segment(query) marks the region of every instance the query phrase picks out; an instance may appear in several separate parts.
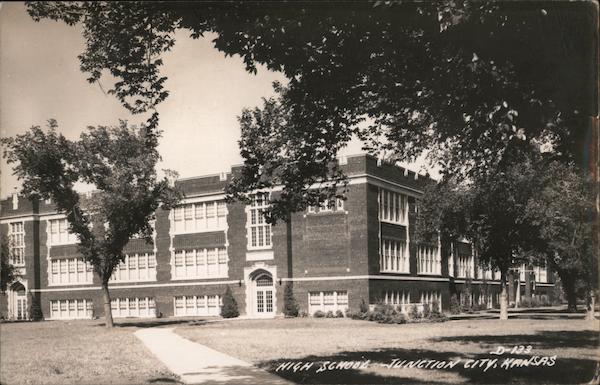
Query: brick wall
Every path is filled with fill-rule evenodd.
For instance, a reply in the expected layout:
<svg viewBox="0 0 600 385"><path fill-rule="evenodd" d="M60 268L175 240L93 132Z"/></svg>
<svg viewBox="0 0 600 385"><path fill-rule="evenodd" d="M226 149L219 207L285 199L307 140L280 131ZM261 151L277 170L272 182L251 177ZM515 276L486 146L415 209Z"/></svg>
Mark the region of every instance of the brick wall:
<svg viewBox="0 0 600 385"><path fill-rule="evenodd" d="M280 222L272 227L272 246L273 258L259 261L248 260L246 206L240 203L228 203L227 229L222 231L177 235L171 240L169 212L159 209L156 214L156 233L155 244L146 244L144 240L134 239L125 247L125 252L156 252L157 270L157 281L111 283L111 297L153 297L163 316L173 316L173 297L181 295L222 295L229 284L239 305L240 312L244 315L246 307L245 269L265 267L276 270L274 281L278 314L282 311L284 287L287 278L300 279L294 283L294 292L302 310L308 310L308 292L313 291L348 291L350 309L357 310L362 300L375 304L386 290L410 291L412 301L419 301L421 291L441 291L443 308L448 308L450 294L464 290L464 284L448 281L447 261L449 250L446 246L442 249L442 276L445 280L441 282L417 274L417 245L415 232L416 202L414 195L432 181L423 175L416 178L414 173L388 163L377 165L377 159L366 156L356 156L347 158L347 164L342 166L353 182L348 187L343 211L320 213L299 212L292 215L290 237L285 223ZM75 257L80 255L75 245L57 246L48 249L45 214L55 213L55 205L42 201L29 201L19 196L18 209L12 210L12 198L0 202L1 218L42 214L41 219L25 221L26 243L26 279L29 289L43 289L39 296L45 317L50 315L50 299L93 299L96 315L103 314L99 278L95 276L92 285L48 287L48 256L56 258ZM409 194L409 247L410 276L419 280L389 280L372 277L380 275L379 256L380 232L385 236L401 240L405 238L405 226L380 223L378 217L378 185L393 187L403 186ZM217 247L227 245L229 261L227 278L172 280L170 247L183 248ZM176 182L187 197L221 195L232 175L227 173L227 181L216 175L183 180ZM457 254L471 252L468 247L460 244L457 248ZM7 224L1 224L0 231L7 234ZM288 254L288 241L291 241L292 259ZM401 277L407 274L386 274L386 276ZM4 303L0 294L0 312ZM540 292L551 289L540 287ZM495 291L500 285L492 285Z"/></svg>

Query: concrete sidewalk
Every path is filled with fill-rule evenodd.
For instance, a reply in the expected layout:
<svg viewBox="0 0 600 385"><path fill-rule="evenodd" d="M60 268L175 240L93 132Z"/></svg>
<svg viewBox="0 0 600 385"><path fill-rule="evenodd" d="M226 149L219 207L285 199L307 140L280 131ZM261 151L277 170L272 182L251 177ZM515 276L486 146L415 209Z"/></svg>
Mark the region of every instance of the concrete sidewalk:
<svg viewBox="0 0 600 385"><path fill-rule="evenodd" d="M255 367L249 363L240 360L184 338L174 333L172 328L149 328L139 330L134 333L155 356L166 365L168 369L180 377L185 384L221 385L230 384L240 385L271 384L275 385L291 383L277 376Z"/></svg>

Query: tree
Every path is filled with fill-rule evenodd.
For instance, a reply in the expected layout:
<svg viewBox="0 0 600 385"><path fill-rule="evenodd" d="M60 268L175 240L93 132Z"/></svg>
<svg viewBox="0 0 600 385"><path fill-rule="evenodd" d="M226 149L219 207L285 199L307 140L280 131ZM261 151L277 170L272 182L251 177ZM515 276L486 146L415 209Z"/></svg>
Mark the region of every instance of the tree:
<svg viewBox="0 0 600 385"><path fill-rule="evenodd" d="M284 312L285 316L290 317L297 317L299 313L299 308L293 292L293 287L292 282L288 282L285 287L284 294Z"/></svg>
<svg viewBox="0 0 600 385"><path fill-rule="evenodd" d="M2 143L5 147L4 155L8 163L13 165L14 174L23 182L22 193L32 199L50 199L55 203L57 211L64 213L69 225L69 231L77 236L79 241L78 247L84 259L90 263L101 282L107 328L113 326L110 297L108 283L115 267L124 261L123 249L132 236L139 235L151 243L153 229L151 225L158 207L169 208L178 202L179 194L171 185L168 177L175 174L167 170L167 176L159 180L155 167L160 158L156 149L158 134L149 126L130 127L123 120L117 127L88 127L77 141L68 140L56 131L58 127L56 121L50 119L47 131L36 125L25 133L12 138L3 138ZM74 189L77 181L97 188L89 197L82 196Z"/></svg>
<svg viewBox="0 0 600 385"><path fill-rule="evenodd" d="M577 304L577 287L582 286L589 311L593 312L591 301L597 289L597 256L594 251L594 244L593 236L596 193L593 179L573 165L553 161L546 164L537 175L541 185L538 193L532 196L526 208L525 219L536 225L538 241L532 246L533 251L538 253L538 260L549 265L559 275L568 303L569 311L575 311Z"/></svg>
<svg viewBox="0 0 600 385"><path fill-rule="evenodd" d="M4 293L7 289L17 278L19 276L17 268L11 263L10 248L9 242L7 236L3 235L0 240L0 291Z"/></svg>
<svg viewBox="0 0 600 385"><path fill-rule="evenodd" d="M226 290L223 297L223 306L221 310L221 316L224 318L234 318L239 316L239 312L237 302L234 297L229 286L227 286Z"/></svg>
<svg viewBox="0 0 600 385"><path fill-rule="evenodd" d="M469 240L477 253L480 263L493 269L498 269L501 275L500 312L500 319L508 319L508 295L507 291L508 273L511 268L530 258L525 251L534 241L534 227L531 222L525 220L523 215L530 199L536 194L537 188L536 159L531 159L520 143L516 142L508 149L511 153L502 163L484 173L479 173L469 182L446 181L427 189L420 203L423 208L417 219L417 230L419 237L427 239L440 233L442 238L452 242L462 237Z"/></svg>
<svg viewBox="0 0 600 385"><path fill-rule="evenodd" d="M245 164L227 188L228 197L248 202L249 195L258 190L268 190L283 182L294 190L285 189L275 197L271 197L272 208L264 213L271 224L282 218L289 224L291 213L304 210L311 205L317 206L328 199L343 198L343 191L338 191L339 185L345 185L346 179L337 162L328 163L326 152L330 150L320 146L310 145L320 133L312 130L294 127L290 117L291 106L282 103L285 98L263 100L263 108L245 109L239 119L241 129L240 150ZM286 89L276 84L277 91L285 95ZM295 135L300 131L305 135L299 138ZM321 162L314 162L320 158Z"/></svg>
<svg viewBox="0 0 600 385"><path fill-rule="evenodd" d="M317 154L312 160L307 156L302 167L286 167L278 176L283 186L282 194L272 201L274 212L283 213L306 206L305 199L311 199L305 170L312 170L315 180L337 179L337 168L322 167L334 161L338 150L354 136L359 136L372 151L389 150L399 159L410 161L427 149L431 160L438 163L443 174L471 177L474 172L497 166L514 137L523 138L532 149L540 142L549 144L564 159L579 158L591 116L597 116L595 85L596 9L590 2L489 2L442 0L431 2L371 1L340 5L297 2L293 5L274 2L207 2L188 4L101 2L56 3L30 2L27 9L35 20L47 18L74 25L80 22L87 45L80 57L82 70L89 74L90 82L98 81L105 70L117 79L110 91L135 114L152 109L169 95L164 86L166 78L160 75L161 55L173 48L175 29L186 29L195 39L207 32L215 32L214 47L228 55L240 54L249 72L255 72L259 63L287 75L287 90L279 95L286 115L286 126L274 127L286 140L282 152ZM260 159L248 158L248 162L259 161L258 167L266 167L280 156L276 153ZM255 184L265 174L256 172ZM244 153L252 154L251 144Z"/></svg>
<svg viewBox="0 0 600 385"><path fill-rule="evenodd" d="M272 221L289 218L291 213L337 193L335 183L345 181L334 162L339 149L357 135L371 152L389 151L399 160L409 161L424 153L439 167L443 178L474 182L468 231L484 259L499 268L505 285L507 269L522 255L522 238L514 241L521 223L515 221L526 194L513 189L511 180L519 177L520 153L534 154L542 143L561 161L581 160L591 116L598 116L596 91L597 11L591 2L489 2L442 0L433 2L362 2L340 6L298 2L294 7L277 3L243 2L166 5L162 3L29 3L29 12L36 21L46 17L73 25L81 22L87 46L79 58L92 83L98 80L105 69L118 80L110 90L135 114L151 109L167 97L160 74L161 54L172 48L176 28L187 29L195 39L207 32L215 32L214 47L228 55L240 54L249 72L255 72L259 64L284 73L289 81L284 88L276 84L277 98L265 102L264 108L243 112L241 144L244 168L229 194L242 200L250 190L276 182L284 186L265 215Z"/></svg>

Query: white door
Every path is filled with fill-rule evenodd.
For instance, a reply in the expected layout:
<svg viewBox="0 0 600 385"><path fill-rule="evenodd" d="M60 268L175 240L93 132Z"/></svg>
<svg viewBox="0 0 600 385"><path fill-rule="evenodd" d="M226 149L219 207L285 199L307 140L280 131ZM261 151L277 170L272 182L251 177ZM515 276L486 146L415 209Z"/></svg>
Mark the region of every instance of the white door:
<svg viewBox="0 0 600 385"><path fill-rule="evenodd" d="M274 300L273 302L274 292L273 281L271 277L265 274L266 275L262 275L255 280L255 312L257 316L270 316L274 315Z"/></svg>
<svg viewBox="0 0 600 385"><path fill-rule="evenodd" d="M18 320L27 320L27 297L25 289L20 283L16 283L11 291L11 308L12 318Z"/></svg>

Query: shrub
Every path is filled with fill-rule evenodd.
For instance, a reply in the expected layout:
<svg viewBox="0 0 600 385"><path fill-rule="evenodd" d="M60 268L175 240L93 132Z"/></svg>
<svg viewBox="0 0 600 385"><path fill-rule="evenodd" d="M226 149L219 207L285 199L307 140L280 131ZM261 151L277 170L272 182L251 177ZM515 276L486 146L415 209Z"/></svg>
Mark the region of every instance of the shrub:
<svg viewBox="0 0 600 385"><path fill-rule="evenodd" d="M438 311L439 312L431 312L430 316L428 318L429 321L434 322L443 322L448 320L448 318L443 314Z"/></svg>
<svg viewBox="0 0 600 385"><path fill-rule="evenodd" d="M371 321L379 322L383 321L386 317L385 316L382 312L372 311L374 312L368 312L368 320Z"/></svg>
<svg viewBox="0 0 600 385"><path fill-rule="evenodd" d="M329 311L325 314L325 318L335 318L334 314L331 310Z"/></svg>
<svg viewBox="0 0 600 385"><path fill-rule="evenodd" d="M359 314L358 312L354 312L349 309L347 309L345 313L345 317L353 319L358 319L356 318L355 318L357 314Z"/></svg>
<svg viewBox="0 0 600 385"><path fill-rule="evenodd" d="M314 312L313 315L314 318L324 318L326 314L322 311L320 310L318 310Z"/></svg>
<svg viewBox="0 0 600 385"><path fill-rule="evenodd" d="M239 312L237 303L233 295L229 286L228 285L222 299L223 303L223 307L221 309L221 316L224 318L234 318L239 316Z"/></svg>
<svg viewBox="0 0 600 385"><path fill-rule="evenodd" d="M427 319L430 317L431 313L431 309L429 304L425 303L423 306L422 317Z"/></svg>
<svg viewBox="0 0 600 385"><path fill-rule="evenodd" d="M299 317L304 318L308 317L308 313L306 311L302 311L300 312L299 313Z"/></svg>
<svg viewBox="0 0 600 385"><path fill-rule="evenodd" d="M406 316L402 313L394 312L394 313L386 315L384 315L384 317L382 321L379 322L381 323L394 324L403 324L407 322Z"/></svg>
<svg viewBox="0 0 600 385"><path fill-rule="evenodd" d="M520 308L521 307L528 308L532 307L532 301L530 297L522 297L519 303Z"/></svg>
<svg viewBox="0 0 600 385"><path fill-rule="evenodd" d="M417 319L421 318L421 314L420 314L416 305L412 305L409 312L409 317L412 319Z"/></svg>
<svg viewBox="0 0 600 385"><path fill-rule="evenodd" d="M299 313L299 308L296 300L293 293L293 287L291 282L288 282L285 287L284 292L284 307L283 312L286 317L297 317Z"/></svg>
<svg viewBox="0 0 600 385"><path fill-rule="evenodd" d="M450 299L450 310L451 314L459 314L461 311L461 307L456 294L452 294L451 298Z"/></svg>
<svg viewBox="0 0 600 385"><path fill-rule="evenodd" d="M346 316L352 319L359 320L366 320L369 318L370 312L352 312L350 311L346 313Z"/></svg>
<svg viewBox="0 0 600 385"><path fill-rule="evenodd" d="M359 309L361 313L366 313L370 311L368 304L367 305L364 299L362 299L361 302L360 307Z"/></svg>
<svg viewBox="0 0 600 385"><path fill-rule="evenodd" d="M552 304L550 300L549 296L544 294L544 295L541 296L540 302L541 306L550 306Z"/></svg>
<svg viewBox="0 0 600 385"><path fill-rule="evenodd" d="M407 319L405 315L402 313L398 313L392 318L391 323L398 324L402 324L407 323Z"/></svg>
<svg viewBox="0 0 600 385"><path fill-rule="evenodd" d="M30 296L30 301L29 316L32 321L39 321L43 320L43 316L38 297L34 296Z"/></svg>
<svg viewBox="0 0 600 385"><path fill-rule="evenodd" d="M430 312L431 310L431 314L441 314L440 309L440 304L438 300L436 299L435 298L432 302Z"/></svg>
<svg viewBox="0 0 600 385"><path fill-rule="evenodd" d="M335 314L335 318L344 318L344 314L341 310L337 310Z"/></svg>

